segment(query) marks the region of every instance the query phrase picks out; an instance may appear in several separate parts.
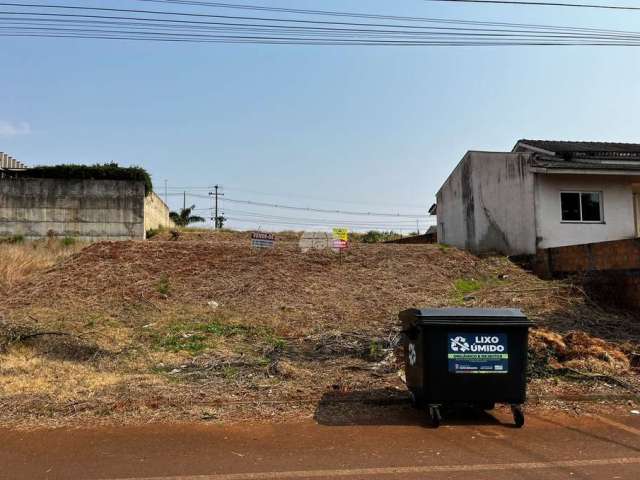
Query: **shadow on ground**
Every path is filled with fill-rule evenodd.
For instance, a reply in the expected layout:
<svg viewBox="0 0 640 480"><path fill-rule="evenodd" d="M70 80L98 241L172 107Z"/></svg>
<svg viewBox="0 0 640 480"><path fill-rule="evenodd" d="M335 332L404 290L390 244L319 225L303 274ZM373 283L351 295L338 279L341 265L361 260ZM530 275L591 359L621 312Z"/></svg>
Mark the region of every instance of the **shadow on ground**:
<svg viewBox="0 0 640 480"><path fill-rule="evenodd" d="M343 392L331 392L325 393L317 405L314 418L319 424L329 426L372 425L412 425L430 428L428 417L425 409L417 409L412 406L407 392L390 389L376 389L378 390ZM444 408L442 412L443 418L441 426L470 425L501 425L507 428L512 428L511 417L502 414L495 416L493 411L485 411L466 406L460 406L453 408Z"/></svg>

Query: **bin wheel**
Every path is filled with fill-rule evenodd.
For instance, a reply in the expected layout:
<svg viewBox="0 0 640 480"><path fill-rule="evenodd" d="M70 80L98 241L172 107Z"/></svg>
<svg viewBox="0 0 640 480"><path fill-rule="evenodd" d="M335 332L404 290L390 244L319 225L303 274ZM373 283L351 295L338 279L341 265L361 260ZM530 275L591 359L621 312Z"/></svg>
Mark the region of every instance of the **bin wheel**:
<svg viewBox="0 0 640 480"><path fill-rule="evenodd" d="M439 406L435 405L431 405L428 407L429 419L432 428L438 428L440 425L442 419L440 410Z"/></svg>
<svg viewBox="0 0 640 480"><path fill-rule="evenodd" d="M511 407L515 425L517 428L521 428L524 424L525 423L525 419L523 411L521 406L519 405L512 405Z"/></svg>

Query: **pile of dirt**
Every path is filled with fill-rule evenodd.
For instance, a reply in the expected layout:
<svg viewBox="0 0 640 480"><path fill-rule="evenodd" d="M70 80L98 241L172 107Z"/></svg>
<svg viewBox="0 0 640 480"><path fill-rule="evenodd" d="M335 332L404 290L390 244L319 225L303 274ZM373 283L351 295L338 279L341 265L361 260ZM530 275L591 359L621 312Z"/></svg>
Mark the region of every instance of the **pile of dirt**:
<svg viewBox="0 0 640 480"><path fill-rule="evenodd" d="M398 312L406 308L459 306L520 308L542 328L533 333L531 345L536 367L547 372L555 367L628 376L629 354L640 342L640 325L623 312L605 312L590 301L581 290L566 282L541 280L502 257L482 258L442 245L355 244L341 256L329 251L300 252L294 235L278 238L274 250L252 250L248 234L195 232L169 241L160 235L151 241L102 242L90 245L47 270L31 276L0 301L0 318L11 332L0 353L0 405L3 418L64 418L81 415L113 415L125 412L129 418L228 418L232 411L248 416L309 412L308 405L327 395L357 395L380 391L382 396L406 391L400 376ZM609 344L625 340L631 345L628 349ZM14 381L18 373L34 385Z"/></svg>

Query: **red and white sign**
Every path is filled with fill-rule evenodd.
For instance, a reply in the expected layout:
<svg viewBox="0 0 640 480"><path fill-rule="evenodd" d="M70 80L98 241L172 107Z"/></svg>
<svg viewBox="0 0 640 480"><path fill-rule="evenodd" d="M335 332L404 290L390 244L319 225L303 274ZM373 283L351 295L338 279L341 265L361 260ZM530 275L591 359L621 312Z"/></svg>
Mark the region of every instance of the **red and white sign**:
<svg viewBox="0 0 640 480"><path fill-rule="evenodd" d="M336 251L343 251L347 249L348 247L348 241L339 239L334 239L332 244L332 248Z"/></svg>

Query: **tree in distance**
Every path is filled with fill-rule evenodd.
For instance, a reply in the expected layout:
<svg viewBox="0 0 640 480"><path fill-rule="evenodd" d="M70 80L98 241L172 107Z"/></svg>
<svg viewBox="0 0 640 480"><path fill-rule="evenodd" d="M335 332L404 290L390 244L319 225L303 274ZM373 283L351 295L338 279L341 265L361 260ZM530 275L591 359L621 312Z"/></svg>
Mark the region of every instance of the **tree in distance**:
<svg viewBox="0 0 640 480"><path fill-rule="evenodd" d="M193 223L205 222L204 218L196 215L192 215L192 212L196 205L192 205L191 207L185 208L180 209L180 212L175 212L173 211L169 213L171 219L176 225L181 227L185 227Z"/></svg>

